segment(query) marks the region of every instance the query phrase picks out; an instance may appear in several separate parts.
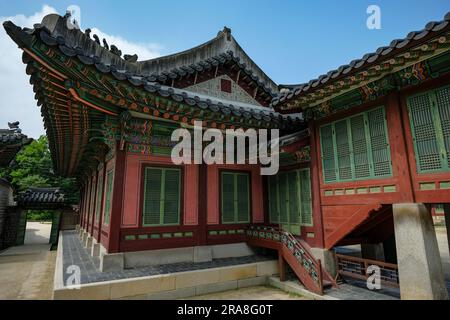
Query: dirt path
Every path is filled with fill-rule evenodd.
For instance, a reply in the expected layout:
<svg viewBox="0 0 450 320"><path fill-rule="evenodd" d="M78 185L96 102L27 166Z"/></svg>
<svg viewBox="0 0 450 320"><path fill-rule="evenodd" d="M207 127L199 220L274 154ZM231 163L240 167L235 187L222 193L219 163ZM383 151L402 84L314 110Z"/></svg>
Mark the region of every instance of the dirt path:
<svg viewBox="0 0 450 320"><path fill-rule="evenodd" d="M188 300L309 300L308 298L292 294L290 294L275 288L264 286L257 286L255 287L251 287L210 294L188 298Z"/></svg>
<svg viewBox="0 0 450 320"><path fill-rule="evenodd" d="M35 245L26 245L18 247L13 247L0 254L0 299L37 299L41 300L52 299L53 276L56 258L56 251L49 251L50 245Z"/></svg>
<svg viewBox="0 0 450 320"><path fill-rule="evenodd" d="M49 251L50 247L48 243L51 225L37 222L28 222L25 238L25 245L12 247L0 253L0 299L37 299L41 300L52 299L53 280L56 257L56 251Z"/></svg>

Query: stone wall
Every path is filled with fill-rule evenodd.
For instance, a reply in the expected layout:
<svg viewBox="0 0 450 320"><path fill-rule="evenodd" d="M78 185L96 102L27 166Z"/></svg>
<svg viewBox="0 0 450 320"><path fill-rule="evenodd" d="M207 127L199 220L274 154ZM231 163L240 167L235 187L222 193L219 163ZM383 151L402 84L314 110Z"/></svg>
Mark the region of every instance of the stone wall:
<svg viewBox="0 0 450 320"><path fill-rule="evenodd" d="M10 240L11 234L11 220L15 220L9 217L11 211L9 207L14 204L13 199L13 190L10 184L4 180L0 180L0 250L8 247L11 242Z"/></svg>

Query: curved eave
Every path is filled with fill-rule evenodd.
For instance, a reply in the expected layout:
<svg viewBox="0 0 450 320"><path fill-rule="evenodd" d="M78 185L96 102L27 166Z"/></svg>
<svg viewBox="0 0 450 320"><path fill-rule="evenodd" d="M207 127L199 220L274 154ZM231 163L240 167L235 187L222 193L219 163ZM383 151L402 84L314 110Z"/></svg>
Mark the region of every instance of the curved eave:
<svg viewBox="0 0 450 320"><path fill-rule="evenodd" d="M313 98L315 94L326 92L330 98L340 95L389 74L405 68L420 60L421 59L408 58L403 55L411 51L419 52L424 51L429 54L426 58L434 54L434 47L436 43L448 49L448 44L450 41L450 12L445 15L443 22L428 22L423 30L411 32L403 39L397 39L392 41L389 46L381 47L371 53L366 54L360 59L353 60L348 65L343 65L338 68L311 80L307 83L295 85L283 85L282 87L289 90L273 99L271 105L276 110L283 113L290 113L293 109L306 108L314 106L327 100L328 99L322 99L315 102ZM385 65L389 67L385 71Z"/></svg>
<svg viewBox="0 0 450 320"><path fill-rule="evenodd" d="M269 110L261 110L257 108L248 108L235 104L225 104L220 101L197 96L193 93L147 81L146 77L140 77L101 63L98 57L85 55L66 45L62 37L54 38L45 27L39 26L32 30L18 28L10 22L6 22L4 26L10 36L24 51L23 60L27 65L26 71L30 78L43 117L56 170L63 176L70 176L75 173L89 143L93 139L93 131L101 131L103 125L107 119L116 118L122 112L128 110L151 115L157 118L182 122L192 122L197 119L204 120L208 126L224 129L237 127L276 128L291 130L304 126L303 121L297 117L284 116Z"/></svg>

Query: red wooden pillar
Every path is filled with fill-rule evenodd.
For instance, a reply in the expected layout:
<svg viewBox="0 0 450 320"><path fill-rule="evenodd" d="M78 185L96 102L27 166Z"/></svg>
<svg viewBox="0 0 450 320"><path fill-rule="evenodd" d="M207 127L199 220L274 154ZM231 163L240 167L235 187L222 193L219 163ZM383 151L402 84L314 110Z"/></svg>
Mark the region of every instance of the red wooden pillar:
<svg viewBox="0 0 450 320"><path fill-rule="evenodd" d="M208 190L207 181L207 164L201 163L203 164L198 165L199 172L198 177L199 177L198 184L198 231L197 242L198 246L207 244L207 198L208 200L207 194ZM189 201L187 198L185 201Z"/></svg>
<svg viewBox="0 0 450 320"><path fill-rule="evenodd" d="M100 201L100 208L98 225L98 229L97 242L99 243L101 242L101 238L103 221L103 207L104 203L103 199L105 198L105 194L106 174L106 162L103 162L103 167L101 171L102 179L102 185L98 186L103 189L102 190L101 195L102 193L102 197L101 199L97 199L97 201Z"/></svg>
<svg viewBox="0 0 450 320"><path fill-rule="evenodd" d="M408 117L408 114L402 114L401 102L398 92L391 92L387 98L386 113L392 164L393 174L394 177L398 177L398 187L401 199L401 202L415 203L412 181L411 171L408 159L408 154L406 144L406 137L402 119L402 117Z"/></svg>
<svg viewBox="0 0 450 320"><path fill-rule="evenodd" d="M92 190L93 182L93 177L92 172L89 177L89 184L87 200L87 204L86 209L87 207L86 220L86 230L92 235L90 231L90 223L91 205Z"/></svg>
<svg viewBox="0 0 450 320"><path fill-rule="evenodd" d="M83 225L83 217L84 211L83 213L84 197L84 187L82 184L80 189L79 208L79 219L78 223L80 226L81 228Z"/></svg>
<svg viewBox="0 0 450 320"><path fill-rule="evenodd" d="M88 201L90 193L90 182L88 177L86 180L85 188L84 205L84 229L87 233L88 229Z"/></svg>
<svg viewBox="0 0 450 320"><path fill-rule="evenodd" d="M98 175L98 170L96 170L95 173L92 178L93 183L91 188L93 193L91 196L93 199L91 206L92 206L91 211L92 217L90 218L91 226L91 232L90 232L93 237L94 233L95 215L96 202L97 200L97 195ZM95 184L94 182L95 180Z"/></svg>
<svg viewBox="0 0 450 320"><path fill-rule="evenodd" d="M324 230L322 212L321 204L321 200L320 179L321 179L319 167L321 158L320 151L320 146L318 136L318 132L315 125L314 120L310 120L308 125L310 133L310 170L312 206L313 217L313 221L315 233L315 247L325 248L324 235Z"/></svg>
<svg viewBox="0 0 450 320"><path fill-rule="evenodd" d="M117 142L115 159L113 188L109 230L108 253L115 253L119 252L120 244L120 232L121 222L123 203L124 183L126 164L126 150L120 150L120 142Z"/></svg>

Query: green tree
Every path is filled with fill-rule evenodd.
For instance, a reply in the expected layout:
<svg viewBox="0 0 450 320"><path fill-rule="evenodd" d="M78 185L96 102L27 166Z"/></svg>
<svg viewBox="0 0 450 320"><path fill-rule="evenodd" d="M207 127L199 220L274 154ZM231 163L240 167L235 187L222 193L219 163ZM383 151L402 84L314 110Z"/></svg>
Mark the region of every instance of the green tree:
<svg viewBox="0 0 450 320"><path fill-rule="evenodd" d="M68 196L70 202L76 203L78 196L78 189L75 180L71 178L63 178L54 173L50 151L48 147L48 141L46 136L41 136L39 139L35 140L30 144L24 147L17 155L12 165L0 171L0 176L9 180L18 192L24 191L30 187L60 187L63 192Z"/></svg>

